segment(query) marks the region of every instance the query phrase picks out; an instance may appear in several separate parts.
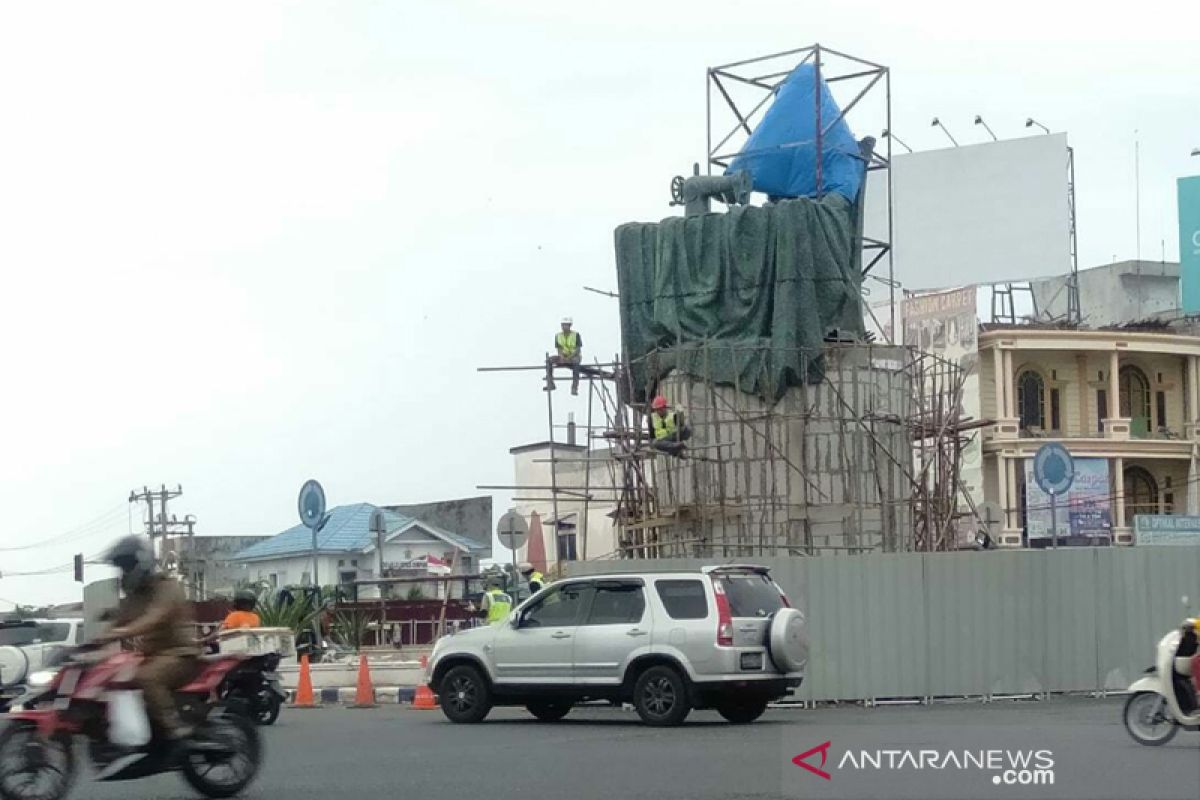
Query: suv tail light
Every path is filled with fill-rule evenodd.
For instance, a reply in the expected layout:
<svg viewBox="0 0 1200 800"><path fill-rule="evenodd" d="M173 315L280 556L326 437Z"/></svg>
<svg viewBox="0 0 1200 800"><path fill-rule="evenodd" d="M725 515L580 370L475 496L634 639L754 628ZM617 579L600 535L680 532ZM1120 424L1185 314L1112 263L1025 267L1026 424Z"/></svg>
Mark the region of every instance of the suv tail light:
<svg viewBox="0 0 1200 800"><path fill-rule="evenodd" d="M717 646L733 646L733 625L731 611L728 599L725 594L724 588L717 577L712 577L712 581L718 614L717 641Z"/></svg>

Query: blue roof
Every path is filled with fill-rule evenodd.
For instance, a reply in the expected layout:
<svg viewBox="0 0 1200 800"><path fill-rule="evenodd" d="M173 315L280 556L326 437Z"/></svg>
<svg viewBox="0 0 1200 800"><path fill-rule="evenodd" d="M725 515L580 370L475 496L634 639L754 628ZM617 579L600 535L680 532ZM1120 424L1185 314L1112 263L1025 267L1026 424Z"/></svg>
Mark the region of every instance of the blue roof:
<svg viewBox="0 0 1200 800"><path fill-rule="evenodd" d="M332 508L329 512L329 520L317 536L317 550L322 553L363 552L374 545L374 536L370 529L371 514L378 508L368 502ZM312 533L308 527L297 525L267 540L255 544L235 555L236 560L252 560L312 554ZM383 510L388 537L415 524L452 545L472 551L485 550L486 546L466 537L390 511Z"/></svg>

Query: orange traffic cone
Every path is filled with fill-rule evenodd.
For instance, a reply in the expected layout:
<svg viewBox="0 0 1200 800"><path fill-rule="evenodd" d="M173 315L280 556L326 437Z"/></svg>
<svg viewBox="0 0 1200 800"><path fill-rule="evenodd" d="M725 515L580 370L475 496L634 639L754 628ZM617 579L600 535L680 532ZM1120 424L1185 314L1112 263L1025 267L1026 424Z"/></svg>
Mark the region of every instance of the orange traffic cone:
<svg viewBox="0 0 1200 800"><path fill-rule="evenodd" d="M374 688L371 679L366 656L361 654L357 680L356 695L352 708L372 708L377 707L375 700Z"/></svg>
<svg viewBox="0 0 1200 800"><path fill-rule="evenodd" d="M438 708L434 695L429 687L425 683L417 686L412 707L419 710L434 710Z"/></svg>
<svg viewBox="0 0 1200 800"><path fill-rule="evenodd" d="M292 707L297 708L316 708L314 697L308 655L301 655L299 679L295 698Z"/></svg>

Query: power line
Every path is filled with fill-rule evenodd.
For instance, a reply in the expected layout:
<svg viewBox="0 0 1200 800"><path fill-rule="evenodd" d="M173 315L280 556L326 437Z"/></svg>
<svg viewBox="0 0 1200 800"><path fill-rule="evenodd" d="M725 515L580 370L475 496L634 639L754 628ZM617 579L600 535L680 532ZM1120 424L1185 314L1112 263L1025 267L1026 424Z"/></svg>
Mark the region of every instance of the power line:
<svg viewBox="0 0 1200 800"><path fill-rule="evenodd" d="M13 552L24 551L44 547L65 544L72 541L81 540L111 528L115 522L119 521L119 513L125 505L124 503L95 518L89 522L60 534L26 544L12 547L0 547L0 552Z"/></svg>

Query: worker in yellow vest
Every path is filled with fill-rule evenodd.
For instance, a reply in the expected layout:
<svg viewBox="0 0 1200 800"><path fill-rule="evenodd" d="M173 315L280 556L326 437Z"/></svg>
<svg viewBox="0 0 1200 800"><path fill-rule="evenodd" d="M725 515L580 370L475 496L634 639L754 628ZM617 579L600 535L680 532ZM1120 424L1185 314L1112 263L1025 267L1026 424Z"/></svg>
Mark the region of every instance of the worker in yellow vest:
<svg viewBox="0 0 1200 800"><path fill-rule="evenodd" d="M651 405L650 423L651 443L655 449L679 457L686 447L685 443L691 436L691 430L686 424L682 412L671 409L665 397L660 395L653 398Z"/></svg>
<svg viewBox="0 0 1200 800"><path fill-rule="evenodd" d="M536 570L530 562L522 562L519 566L519 570L529 587L530 595L535 594L546 584L544 576L540 571Z"/></svg>
<svg viewBox="0 0 1200 800"><path fill-rule="evenodd" d="M512 598L502 590L499 578L488 578L486 589L481 599L481 606L479 614L486 624L491 625L502 624L507 618L512 608Z"/></svg>
<svg viewBox="0 0 1200 800"><path fill-rule="evenodd" d="M577 396L580 377L579 367L582 360L582 337L578 332L572 329L573 321L571 317L564 317L561 322L561 331L555 335L555 354L549 357L547 362L546 391L552 391L555 387L553 376L553 368L563 366L570 367L572 371L572 394Z"/></svg>

